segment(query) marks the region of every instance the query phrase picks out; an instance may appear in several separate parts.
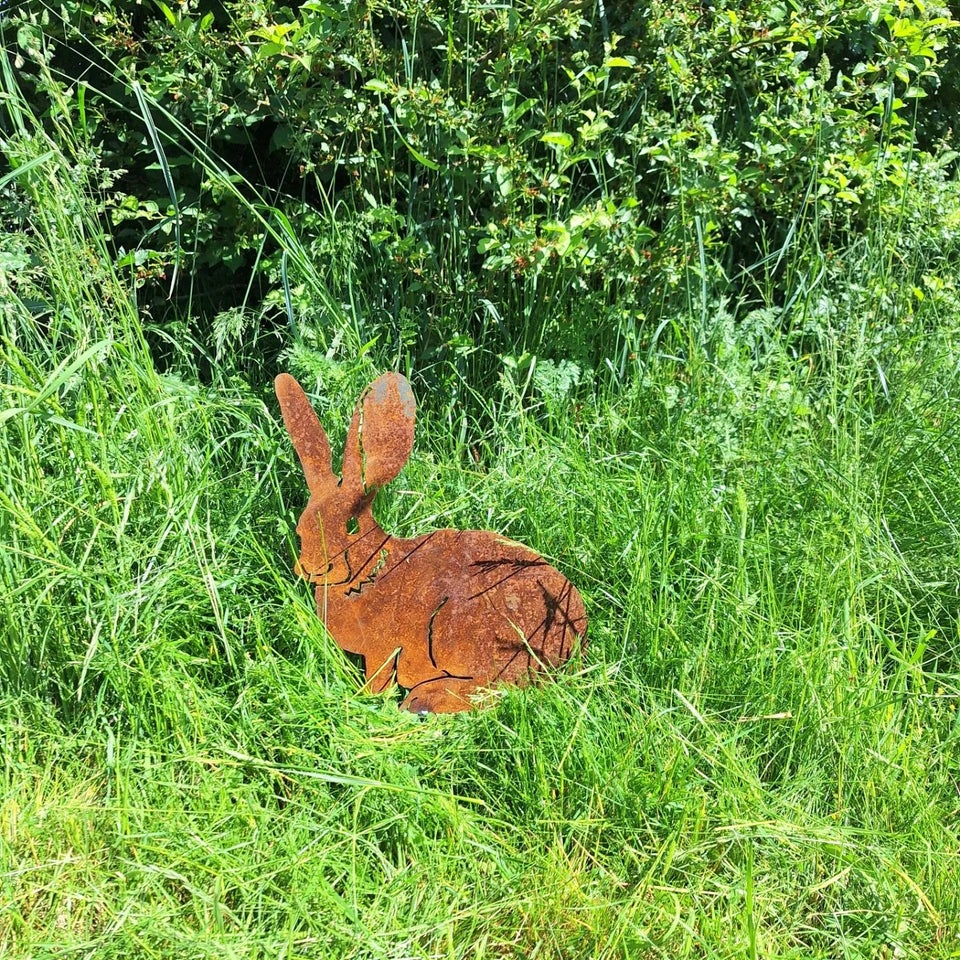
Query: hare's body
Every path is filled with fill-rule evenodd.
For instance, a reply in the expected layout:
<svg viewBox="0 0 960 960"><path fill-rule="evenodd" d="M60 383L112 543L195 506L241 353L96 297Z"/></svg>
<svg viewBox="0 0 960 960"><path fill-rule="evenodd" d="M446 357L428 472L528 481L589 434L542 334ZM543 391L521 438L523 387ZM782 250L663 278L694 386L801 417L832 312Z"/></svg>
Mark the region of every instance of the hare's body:
<svg viewBox="0 0 960 960"><path fill-rule="evenodd" d="M386 689L394 679L410 692L404 706L436 710L469 706L469 694L505 682L522 683L533 669L557 665L569 657L577 641L576 628L584 629L585 617L580 597L569 581L529 549L486 532L443 530L410 540L376 537L384 544L377 554L381 564L366 582L322 583L317 586L317 605L331 633L347 651L364 655L368 681L372 690Z"/></svg>
<svg viewBox="0 0 960 960"><path fill-rule="evenodd" d="M333 476L326 437L298 383L284 374L277 378L277 391L287 426L307 477L311 497L298 525L302 548L297 570L315 584L318 613L341 648L364 656L368 687L379 692L397 682L409 692L403 704L409 710L447 712L471 707L473 694L502 683L523 684L536 670L564 662L585 637L586 615L579 593L566 578L530 549L489 532L442 530L411 539L391 538L374 520L371 505L377 489L399 472L413 445L413 401L406 379L389 373L375 381L359 401L347 438L342 481Z"/></svg>

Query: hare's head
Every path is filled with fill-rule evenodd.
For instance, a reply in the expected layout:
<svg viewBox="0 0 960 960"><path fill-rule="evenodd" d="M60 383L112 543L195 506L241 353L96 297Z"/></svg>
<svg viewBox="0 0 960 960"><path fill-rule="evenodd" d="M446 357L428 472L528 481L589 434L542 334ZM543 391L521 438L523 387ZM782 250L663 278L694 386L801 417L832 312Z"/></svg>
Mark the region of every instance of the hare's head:
<svg viewBox="0 0 960 960"><path fill-rule="evenodd" d="M329 440L299 383L287 373L276 377L275 387L286 427L302 466L311 497L296 527L302 543L296 571L318 585L348 584L374 573L388 539L373 518L372 503L379 488L398 475L413 447L415 403L408 381L401 375L387 372L367 387L359 399L346 438L341 478L333 473Z"/></svg>

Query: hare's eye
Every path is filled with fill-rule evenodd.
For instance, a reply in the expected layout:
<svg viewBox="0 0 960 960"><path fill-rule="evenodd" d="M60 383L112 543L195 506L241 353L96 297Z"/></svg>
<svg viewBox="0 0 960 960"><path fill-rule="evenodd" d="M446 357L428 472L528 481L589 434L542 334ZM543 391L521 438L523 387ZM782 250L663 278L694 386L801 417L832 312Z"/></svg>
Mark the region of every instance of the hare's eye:
<svg viewBox="0 0 960 960"><path fill-rule="evenodd" d="M359 523L357 517L351 516L346 523L346 530L348 534L355 534L359 532Z"/></svg>

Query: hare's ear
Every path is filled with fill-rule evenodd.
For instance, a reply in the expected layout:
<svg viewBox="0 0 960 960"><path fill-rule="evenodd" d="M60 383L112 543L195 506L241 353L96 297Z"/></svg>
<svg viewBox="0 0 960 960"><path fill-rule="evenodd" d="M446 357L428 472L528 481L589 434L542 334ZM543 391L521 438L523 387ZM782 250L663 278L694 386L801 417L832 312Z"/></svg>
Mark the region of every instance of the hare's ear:
<svg viewBox="0 0 960 960"><path fill-rule="evenodd" d="M397 476L410 455L413 447L415 416L415 399L406 377L396 373L386 373L367 387L357 404L347 436L342 470L345 485L359 486L364 495L369 495Z"/></svg>
<svg viewBox="0 0 960 960"><path fill-rule="evenodd" d="M301 463L309 490L313 493L318 492L333 479L329 441L308 399L298 382L290 374L282 373L275 379L275 391L278 398L285 426Z"/></svg>

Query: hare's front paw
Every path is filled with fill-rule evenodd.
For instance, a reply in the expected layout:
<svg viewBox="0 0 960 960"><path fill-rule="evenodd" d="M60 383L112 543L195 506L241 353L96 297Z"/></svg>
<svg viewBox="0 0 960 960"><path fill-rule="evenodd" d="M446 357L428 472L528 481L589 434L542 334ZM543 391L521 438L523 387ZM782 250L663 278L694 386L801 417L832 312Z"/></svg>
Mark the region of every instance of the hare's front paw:
<svg viewBox="0 0 960 960"><path fill-rule="evenodd" d="M416 714L437 713L450 713L476 708L476 698L479 691L476 682L471 679L461 679L442 677L417 684L400 704L401 708Z"/></svg>

